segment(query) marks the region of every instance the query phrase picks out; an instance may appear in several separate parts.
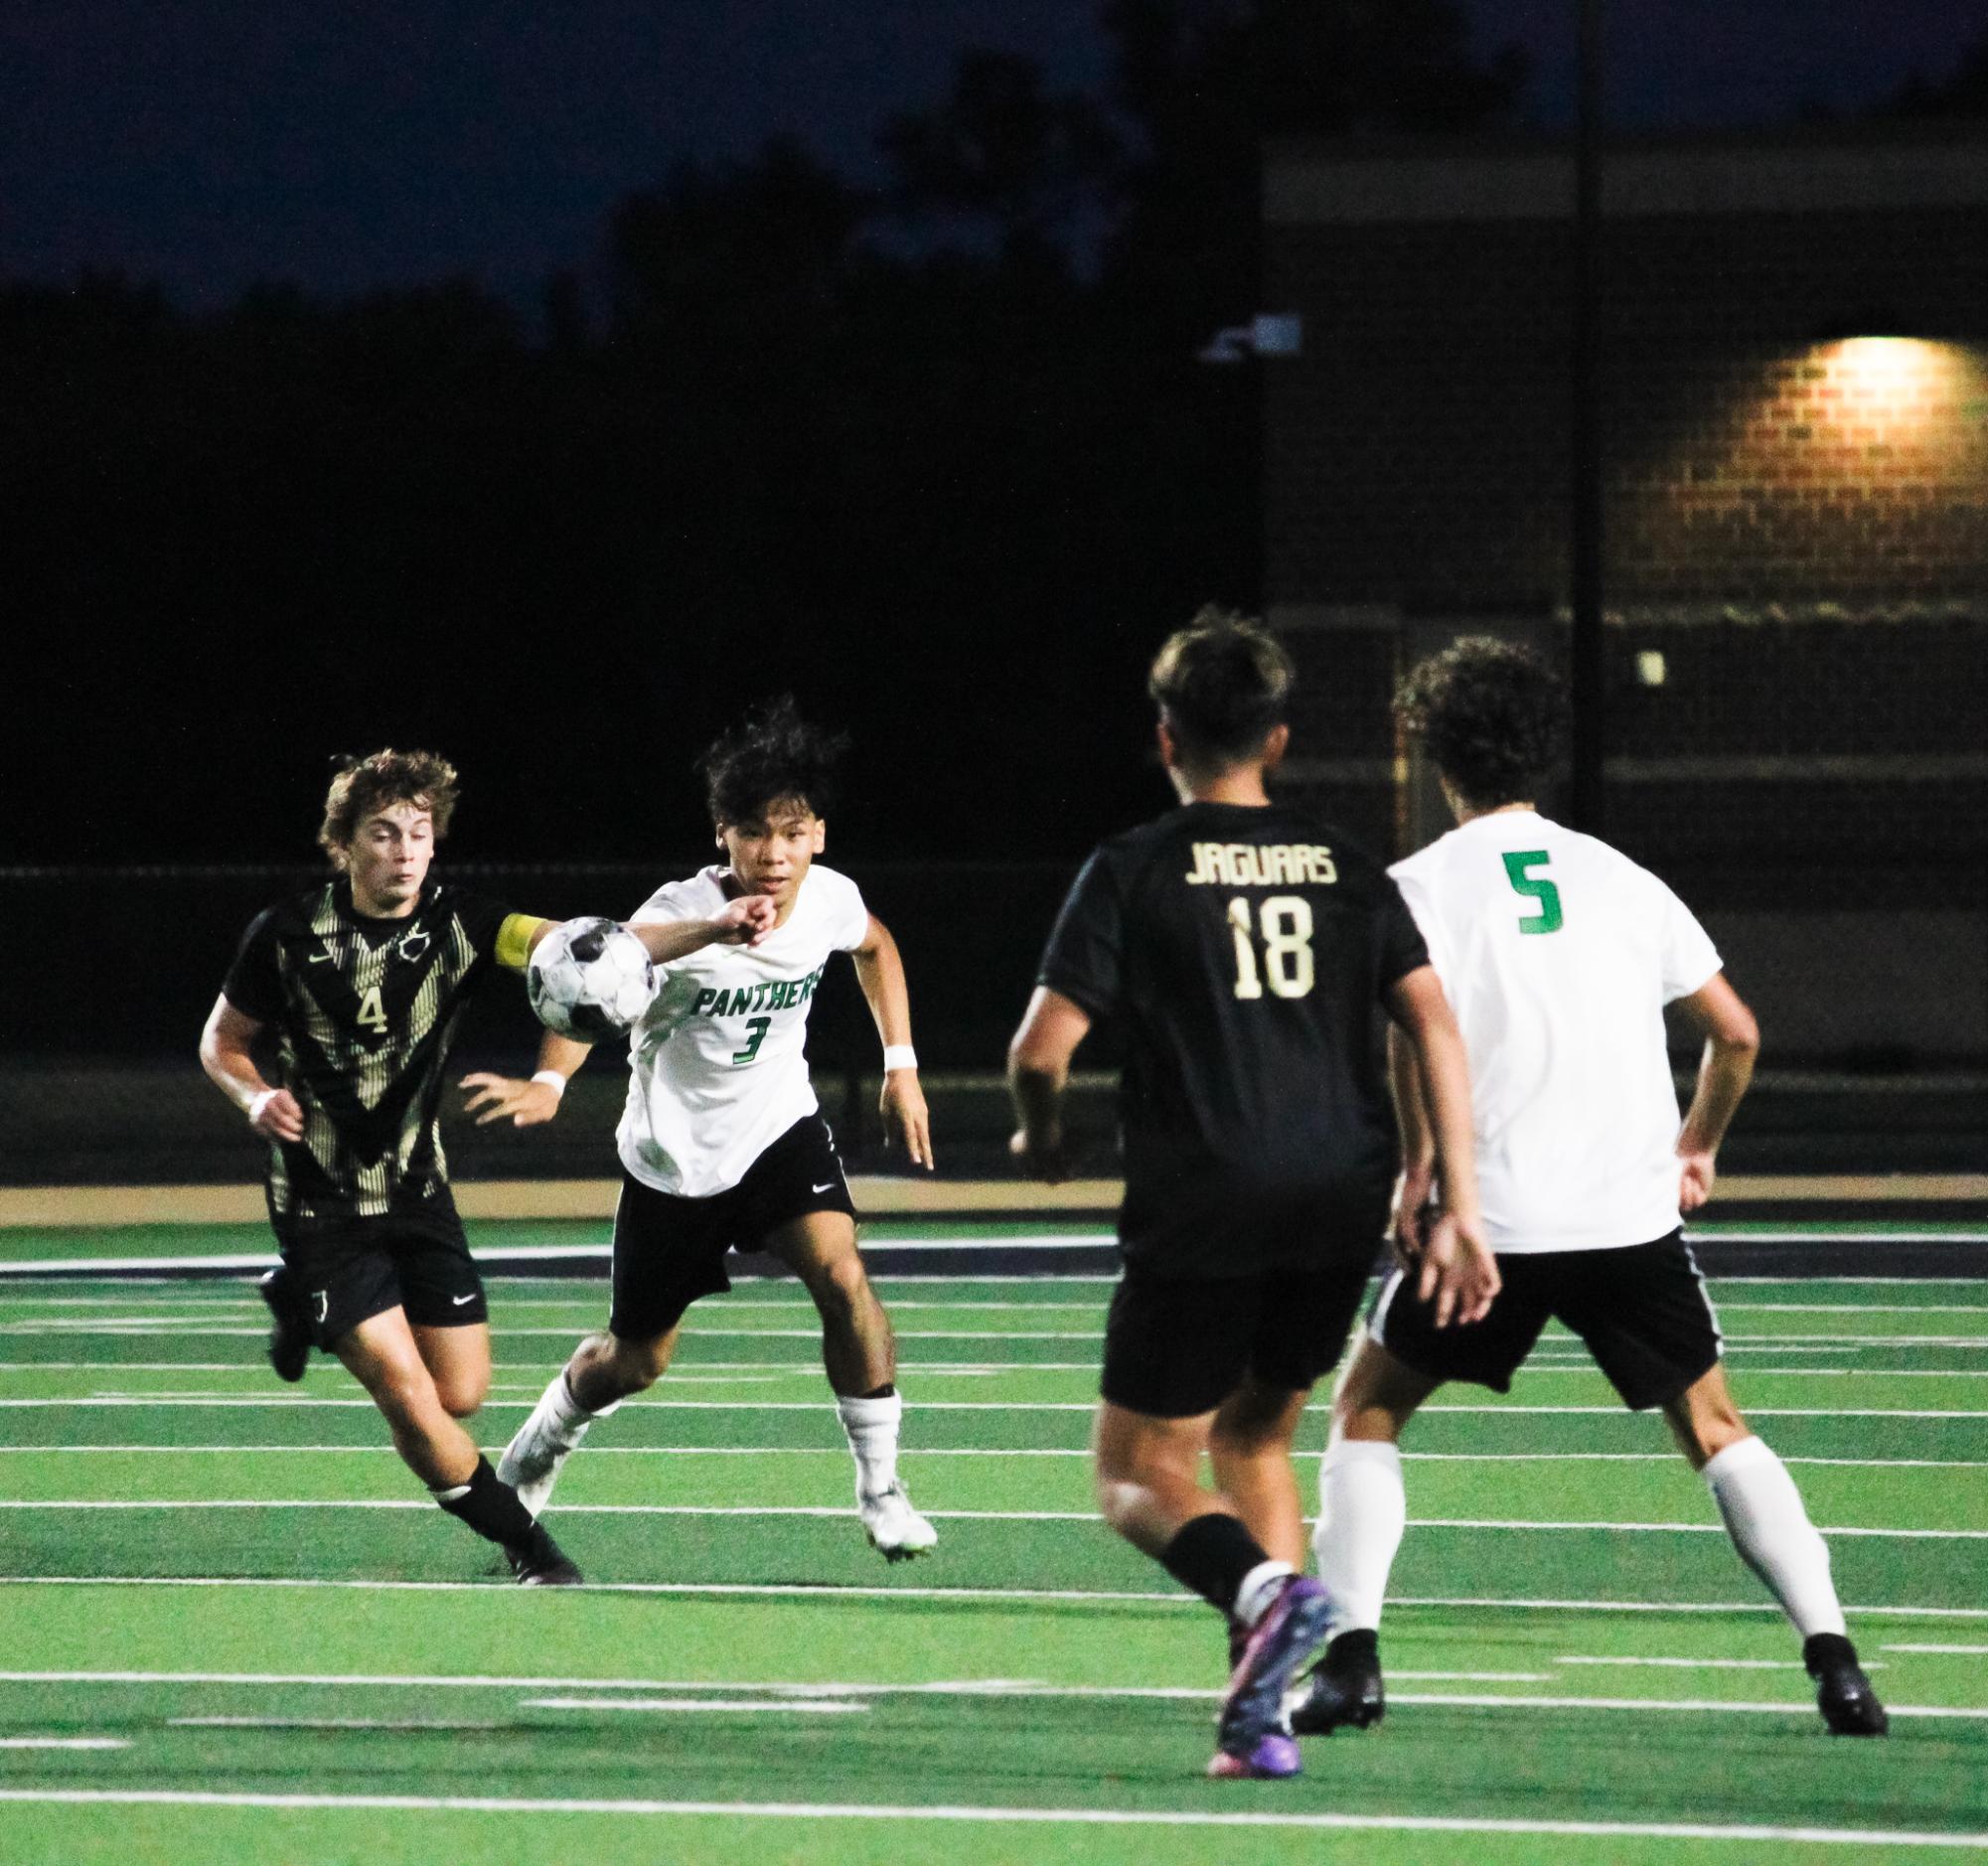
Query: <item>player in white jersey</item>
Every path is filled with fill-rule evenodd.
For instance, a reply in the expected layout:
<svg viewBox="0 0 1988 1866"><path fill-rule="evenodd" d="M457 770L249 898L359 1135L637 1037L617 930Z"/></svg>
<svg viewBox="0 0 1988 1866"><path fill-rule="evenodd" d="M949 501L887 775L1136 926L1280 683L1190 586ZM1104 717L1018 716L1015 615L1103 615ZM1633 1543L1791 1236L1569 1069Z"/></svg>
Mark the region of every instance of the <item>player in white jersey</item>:
<svg viewBox="0 0 1988 1866"><path fill-rule="evenodd" d="M617 1139L624 1179L613 1232L613 1298L607 1330L584 1338L507 1449L499 1468L535 1515L544 1507L560 1467L595 1419L655 1382L668 1366L689 1303L731 1287L722 1262L730 1248L770 1250L799 1275L821 1314L825 1367L855 1463L857 1508L870 1542L891 1561L922 1554L937 1542L933 1525L913 1508L896 1470L901 1412L890 1323L868 1281L856 1244L855 1212L835 1144L810 1082L804 1052L808 1011L832 954L850 953L883 1042L885 1127L918 1166L933 1166L927 1111L918 1080L903 968L894 941L848 878L819 863L838 741L803 721L783 699L714 746L704 761L712 817L726 861L659 889L631 919L634 926L707 920L729 900L759 895L775 903L774 926L751 944L707 947L673 966L632 1039L630 1092ZM480 1120L548 1120L588 1047L547 1033L533 1082L468 1077Z"/></svg>
<svg viewBox="0 0 1988 1866"><path fill-rule="evenodd" d="M1406 1520L1398 1438L1417 1407L1450 1378L1505 1391L1549 1318L1578 1333L1628 1408L1660 1408L1689 1463L1704 1477L1740 1556L1768 1587L1799 1633L1823 1719L1836 1734L1883 1735L1888 1719L1850 1645L1824 1546L1783 1464L1747 1426L1727 1389L1717 1321L1680 1223L1712 1193L1717 1150L1753 1072L1759 1032L1702 927L1668 886L1606 844L1541 818L1532 803L1558 754L1566 705L1560 682L1535 655L1482 637L1464 639L1413 670L1396 700L1397 719L1432 756L1459 827L1392 868L1460 1023L1468 1056L1480 1206L1504 1283L1486 1318L1472 1328L1439 1330L1399 1269L1385 1283L1336 1396L1314 1544L1332 1608L1331 1641L1291 1721L1300 1735L1379 1721L1384 1703L1376 1637L1386 1581ZM1433 1155L1424 1090L1413 1055L1391 1042L1391 1066L1406 1162L1396 1203L1397 1253L1412 1262L1423 1234ZM1662 1013L1673 1003L1706 1041L1695 1093L1680 1129Z"/></svg>

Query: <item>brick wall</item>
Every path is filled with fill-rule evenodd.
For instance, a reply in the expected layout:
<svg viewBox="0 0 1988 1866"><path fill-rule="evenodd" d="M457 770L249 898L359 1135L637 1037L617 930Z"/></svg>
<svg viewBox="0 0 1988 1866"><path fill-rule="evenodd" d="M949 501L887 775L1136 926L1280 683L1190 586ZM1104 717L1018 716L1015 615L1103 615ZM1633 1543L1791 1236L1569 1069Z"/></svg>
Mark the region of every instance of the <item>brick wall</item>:
<svg viewBox="0 0 1988 1866"><path fill-rule="evenodd" d="M1630 154L1611 159L1605 191L1602 300L1610 836L1699 897L1755 912L1868 892L1940 909L1988 902L1988 148L1961 140L1899 139ZM1323 761L1305 779L1318 802L1400 844L1421 805L1396 791L1384 721L1394 676L1411 658L1473 626L1530 637L1564 652L1568 587L1571 178L1564 153L1356 159L1284 151L1269 163L1266 308L1301 314L1302 354L1264 362L1267 595L1306 678L1298 749ZM1638 655L1662 656L1662 685L1639 678Z"/></svg>

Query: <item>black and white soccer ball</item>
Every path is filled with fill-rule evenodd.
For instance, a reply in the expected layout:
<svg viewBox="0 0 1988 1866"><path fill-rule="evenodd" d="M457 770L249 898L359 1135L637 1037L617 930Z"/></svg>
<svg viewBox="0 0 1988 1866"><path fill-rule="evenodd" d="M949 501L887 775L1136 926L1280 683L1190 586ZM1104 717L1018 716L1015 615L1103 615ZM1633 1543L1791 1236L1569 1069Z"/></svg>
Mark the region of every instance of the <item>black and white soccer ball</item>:
<svg viewBox="0 0 1988 1866"><path fill-rule="evenodd" d="M528 962L527 983L531 1007L544 1024L558 1034L590 1043L624 1033L646 1012L658 990L656 971L643 942L609 918L585 917L562 922L536 944Z"/></svg>

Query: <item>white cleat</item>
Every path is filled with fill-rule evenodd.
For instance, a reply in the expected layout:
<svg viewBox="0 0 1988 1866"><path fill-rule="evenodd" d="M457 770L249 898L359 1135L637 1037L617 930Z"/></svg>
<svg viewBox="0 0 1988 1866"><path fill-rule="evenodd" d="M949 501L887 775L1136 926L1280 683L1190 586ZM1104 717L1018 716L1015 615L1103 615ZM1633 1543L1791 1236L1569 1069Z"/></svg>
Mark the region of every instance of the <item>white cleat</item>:
<svg viewBox="0 0 1988 1866"><path fill-rule="evenodd" d="M931 1522L913 1507L902 1481L894 1481L883 1490L873 1493L857 1490L857 1503L868 1541L891 1562L907 1560L930 1551L937 1544L937 1531Z"/></svg>
<svg viewBox="0 0 1988 1866"><path fill-rule="evenodd" d="M497 1467L497 1477L515 1489L520 1499L535 1519L539 1516L551 1493L560 1469L574 1447L559 1444L535 1409L511 1441Z"/></svg>

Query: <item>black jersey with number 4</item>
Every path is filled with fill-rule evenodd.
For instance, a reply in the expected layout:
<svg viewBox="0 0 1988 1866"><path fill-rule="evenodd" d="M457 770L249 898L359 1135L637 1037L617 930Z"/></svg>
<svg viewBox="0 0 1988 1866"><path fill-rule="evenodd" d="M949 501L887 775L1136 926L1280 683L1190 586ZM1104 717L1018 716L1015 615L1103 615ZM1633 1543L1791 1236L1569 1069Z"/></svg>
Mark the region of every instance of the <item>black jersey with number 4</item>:
<svg viewBox="0 0 1988 1866"><path fill-rule="evenodd" d="M431 879L408 917L376 920L355 911L350 881L342 877L267 910L250 925L222 989L230 1006L271 1028L279 1048L279 1078L304 1111L304 1140L272 1145L268 1182L271 1213L278 1220L357 1217L408 1212L447 1197L446 1166L438 1129L447 1049L467 995L496 963L501 934L517 938L515 918L504 908Z"/></svg>
<svg viewBox="0 0 1988 1866"><path fill-rule="evenodd" d="M1392 1174L1394 1132L1375 1035L1376 1009L1387 990L1429 957L1395 883L1380 864L1317 820L1288 808L1195 803L1103 844L1086 863L1060 913L1038 975L1039 983L1122 1027L1126 1049L1120 1098L1128 1190L1119 1228L1128 1259L1172 1275L1222 1276L1374 1248ZM1320 1237L1332 1228L1359 1231L1360 1237Z"/></svg>

